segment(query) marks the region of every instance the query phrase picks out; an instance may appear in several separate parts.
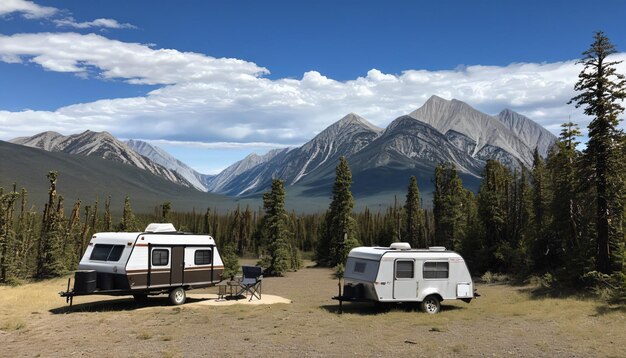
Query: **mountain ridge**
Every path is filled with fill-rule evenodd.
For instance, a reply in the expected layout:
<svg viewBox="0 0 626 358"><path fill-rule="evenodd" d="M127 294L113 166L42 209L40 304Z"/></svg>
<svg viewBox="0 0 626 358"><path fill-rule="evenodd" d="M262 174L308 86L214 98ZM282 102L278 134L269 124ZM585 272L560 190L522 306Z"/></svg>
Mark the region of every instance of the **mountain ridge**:
<svg viewBox="0 0 626 358"><path fill-rule="evenodd" d="M95 132L87 130L80 133L67 136L62 135L56 132L45 132L37 134L31 137L21 137L10 140L11 143L46 150L52 152L62 152L68 154L86 156L91 156L125 164L128 164L162 177L174 183L185 186L193 186L187 180L177 173L151 161L150 159L139 154L107 132Z"/></svg>

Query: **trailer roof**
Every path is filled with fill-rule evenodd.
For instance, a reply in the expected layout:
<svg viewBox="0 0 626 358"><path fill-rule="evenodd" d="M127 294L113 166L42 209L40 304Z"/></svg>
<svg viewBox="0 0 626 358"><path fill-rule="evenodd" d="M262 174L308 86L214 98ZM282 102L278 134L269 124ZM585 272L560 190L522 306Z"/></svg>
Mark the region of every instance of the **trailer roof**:
<svg viewBox="0 0 626 358"><path fill-rule="evenodd" d="M434 256L441 257L454 257L461 256L457 253L449 250L443 250L439 248L432 248L400 250L387 247L357 247L350 251L349 257L354 257L373 260L379 260L383 255L391 253L402 255L418 254L419 256L430 257Z"/></svg>

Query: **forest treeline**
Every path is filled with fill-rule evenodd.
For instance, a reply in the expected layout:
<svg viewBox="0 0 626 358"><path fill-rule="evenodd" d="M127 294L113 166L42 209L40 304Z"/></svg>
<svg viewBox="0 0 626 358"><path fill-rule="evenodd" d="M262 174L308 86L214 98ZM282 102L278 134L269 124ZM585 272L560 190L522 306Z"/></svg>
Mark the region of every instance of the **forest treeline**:
<svg viewBox="0 0 626 358"><path fill-rule="evenodd" d="M0 282L9 283L32 277L41 278L54 277L75 269L86 246L94 233L105 231L141 231L150 222L172 222L179 230L212 235L222 251L242 256L259 258L267 273L277 275L300 268L302 252L310 255L319 265L333 267L343 263L349 250L357 245L386 246L397 241L409 242L412 247L444 246L463 255L473 275L480 275L486 272L503 273L520 278L539 275L547 284L566 287L604 286L624 293L626 289L625 259L626 179L626 135L618 128L622 102L626 97L624 76L615 72L615 63L606 58L616 51L600 31L594 35L594 42L581 61L584 66L575 89L580 93L571 101L592 117L585 150L579 150L580 129L572 122L563 123L559 138L545 158L535 151L533 168L525 168L521 163L512 171L497 161L487 160L480 189L476 194L465 188L454 166L446 163L437 166L433 178L434 188L432 210L422 208L419 189L415 177L407 178L407 194L383 212L365 210L353 213L354 200L350 191L352 180L348 161L342 157L337 165L331 203L326 213L306 214L285 211L285 193L282 180L275 179L270 190L263 195L263 208L239 207L222 213L209 207L203 212L176 212L167 201L148 214L133 214L130 199L126 198L120 221L113 222L109 197L102 208L97 200L87 205L78 200L65 212L63 197L56 192L56 183L63 176L53 171L47 175L50 181L49 198L42 211L29 206L27 189L0 190Z"/></svg>

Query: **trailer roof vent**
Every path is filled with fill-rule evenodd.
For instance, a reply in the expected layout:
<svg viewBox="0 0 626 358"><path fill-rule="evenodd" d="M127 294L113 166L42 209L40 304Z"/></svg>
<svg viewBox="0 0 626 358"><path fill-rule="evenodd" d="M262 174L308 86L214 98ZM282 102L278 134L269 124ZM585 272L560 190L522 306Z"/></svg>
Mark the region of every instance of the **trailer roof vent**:
<svg viewBox="0 0 626 358"><path fill-rule="evenodd" d="M176 230L173 224L169 223L151 223L146 227L145 232L157 233L170 232L176 232Z"/></svg>
<svg viewBox="0 0 626 358"><path fill-rule="evenodd" d="M428 248L430 252L431 251L446 251L446 248L442 246L432 246Z"/></svg>
<svg viewBox="0 0 626 358"><path fill-rule="evenodd" d="M411 248L410 244L407 242L395 242L390 245L390 249L397 250L410 250Z"/></svg>

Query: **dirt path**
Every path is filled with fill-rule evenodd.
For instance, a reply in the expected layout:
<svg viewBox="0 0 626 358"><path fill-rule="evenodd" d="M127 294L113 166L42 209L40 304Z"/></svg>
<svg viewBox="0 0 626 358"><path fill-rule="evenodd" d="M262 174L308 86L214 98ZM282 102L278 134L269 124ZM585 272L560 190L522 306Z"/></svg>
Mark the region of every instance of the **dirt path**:
<svg viewBox="0 0 626 358"><path fill-rule="evenodd" d="M49 301L50 308L36 310L19 306L19 288L27 295L39 286L17 288L14 309L6 308L0 312L5 327L0 333L1 356L88 356L111 357L131 356L142 357L204 356L218 354L222 356L315 356L333 357L356 356L544 356L555 357L626 356L626 321L623 307L605 307L594 302L571 299L533 299L520 288L508 286L479 285L478 290L483 296L469 304L445 301L442 314L430 315L415 311L414 306L398 306L377 308L370 304L347 304L343 316L336 313L337 303L329 298L337 292L336 280L332 280L330 269L307 268L283 278L265 278L262 292L291 300L292 304L214 306L199 304L199 300L190 299L191 303L180 307L169 307L166 296L150 299L149 309L138 305L130 298L116 298L96 297L104 301L94 303L92 298L80 298L75 301L75 313L64 313L63 300ZM51 295L61 290L46 286L40 289ZM216 293L214 289L189 292L202 295Z"/></svg>

